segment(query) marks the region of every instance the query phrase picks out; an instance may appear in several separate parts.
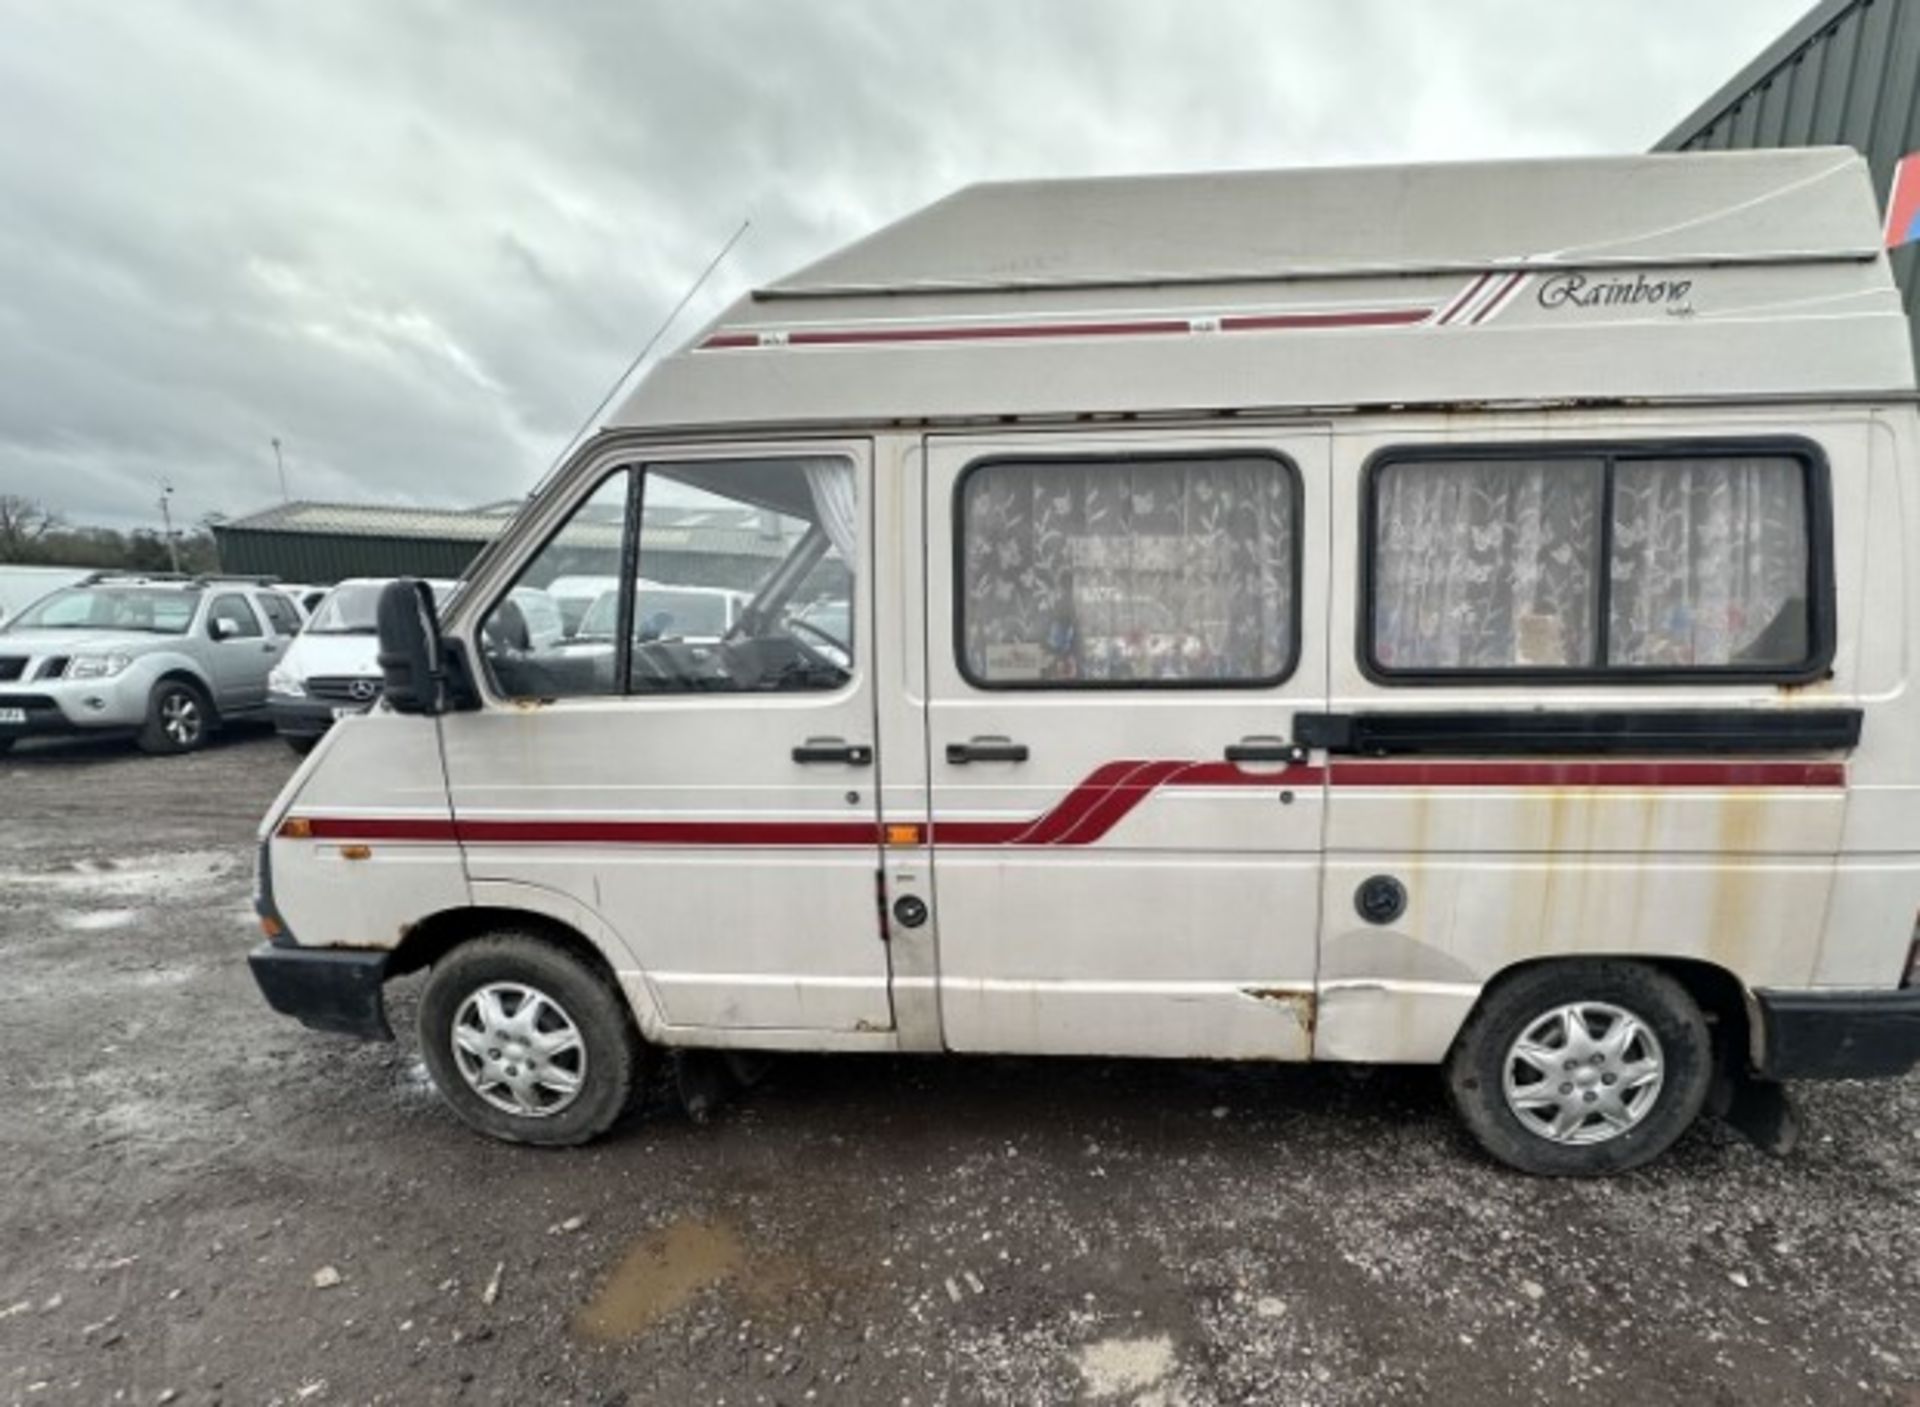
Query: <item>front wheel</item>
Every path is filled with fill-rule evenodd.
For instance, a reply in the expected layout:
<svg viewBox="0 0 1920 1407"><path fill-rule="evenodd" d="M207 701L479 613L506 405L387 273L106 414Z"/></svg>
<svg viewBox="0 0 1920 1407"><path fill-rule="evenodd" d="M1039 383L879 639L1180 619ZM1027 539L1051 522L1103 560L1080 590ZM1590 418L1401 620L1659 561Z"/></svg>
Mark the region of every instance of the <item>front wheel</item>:
<svg viewBox="0 0 1920 1407"><path fill-rule="evenodd" d="M603 1133L623 1114L640 1083L644 1051L624 997L612 982L554 944L532 934L500 932L463 943L434 965L420 1002L418 1027L422 1053L437 1087L459 1117L475 1130L506 1141L555 1146L585 1143Z"/></svg>
<svg viewBox="0 0 1920 1407"><path fill-rule="evenodd" d="M211 720L211 710L205 696L193 685L181 680L168 679L157 684L150 695L147 716L136 741L141 750L150 754L167 755L194 751L205 743Z"/></svg>
<svg viewBox="0 0 1920 1407"><path fill-rule="evenodd" d="M1712 1042L1703 1014L1683 987L1666 974L1632 961L1572 960L1533 967L1492 988L1463 1027L1446 1062L1446 1081L1455 1108L1481 1145L1497 1159L1527 1173L1586 1177L1621 1172L1642 1165L1668 1149L1699 1116L1713 1076Z"/></svg>

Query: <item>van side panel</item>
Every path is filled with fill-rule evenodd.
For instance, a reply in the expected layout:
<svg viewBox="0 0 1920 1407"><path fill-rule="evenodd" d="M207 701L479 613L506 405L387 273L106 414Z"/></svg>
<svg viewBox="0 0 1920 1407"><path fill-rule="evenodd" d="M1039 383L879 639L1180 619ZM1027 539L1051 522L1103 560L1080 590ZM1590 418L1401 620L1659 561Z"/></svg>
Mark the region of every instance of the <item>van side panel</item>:
<svg viewBox="0 0 1920 1407"><path fill-rule="evenodd" d="M379 713L343 719L333 726L290 783L267 821L272 896L281 919L301 946L376 949L397 947L409 929L426 916L471 902L462 854L454 837L435 719ZM282 820L290 813L308 822L315 833L308 839L280 834ZM358 831L370 820L378 834L335 830L350 818Z"/></svg>
<svg viewBox="0 0 1920 1407"><path fill-rule="evenodd" d="M1772 711L1861 707L1874 746L1894 733L1883 702L1861 696L1861 622L1869 509L1869 441L1864 414L1721 412L1454 417L1356 429L1337 439L1334 479L1357 487L1335 500L1332 710L1360 714L1640 710ZM1427 1062L1441 1059L1485 982L1517 963L1560 956L1601 955L1696 959L1730 971L1751 989L1813 985L1852 793L1866 760L1818 750L1755 757L1717 755L1709 742L1695 755L1638 756L1601 750L1539 757L1487 753L1384 758L1330 756L1317 1059ZM1360 670L1363 570L1362 467L1377 450L1408 445L1715 440L1793 436L1814 439L1830 462L1837 616L1833 677L1810 684L1642 682L1412 684L1375 682ZM1405 886L1405 909L1387 923L1371 922L1356 906L1363 885L1385 875Z"/></svg>
<svg viewBox="0 0 1920 1407"><path fill-rule="evenodd" d="M1920 475L1920 412L1906 405L1877 413L1871 431L1871 466L1861 558L1868 580L1859 602L1860 696L1869 718L1851 763L1849 803L1831 906L1812 984L1821 986L1889 986L1899 981L1920 906L1920 699L1910 686L1915 623L1920 621L1920 575L1911 566L1917 479Z"/></svg>

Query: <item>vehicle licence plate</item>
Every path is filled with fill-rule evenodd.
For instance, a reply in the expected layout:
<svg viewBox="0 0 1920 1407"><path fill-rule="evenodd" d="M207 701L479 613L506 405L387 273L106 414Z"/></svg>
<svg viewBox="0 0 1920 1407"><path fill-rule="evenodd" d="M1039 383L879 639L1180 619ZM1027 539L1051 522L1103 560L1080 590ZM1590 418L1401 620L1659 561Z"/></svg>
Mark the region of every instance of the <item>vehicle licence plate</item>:
<svg viewBox="0 0 1920 1407"><path fill-rule="evenodd" d="M331 711L332 718L336 720L359 715L365 711L363 707L347 706L334 706Z"/></svg>
<svg viewBox="0 0 1920 1407"><path fill-rule="evenodd" d="M0 725L25 725L27 720L25 708L4 707L0 709Z"/></svg>

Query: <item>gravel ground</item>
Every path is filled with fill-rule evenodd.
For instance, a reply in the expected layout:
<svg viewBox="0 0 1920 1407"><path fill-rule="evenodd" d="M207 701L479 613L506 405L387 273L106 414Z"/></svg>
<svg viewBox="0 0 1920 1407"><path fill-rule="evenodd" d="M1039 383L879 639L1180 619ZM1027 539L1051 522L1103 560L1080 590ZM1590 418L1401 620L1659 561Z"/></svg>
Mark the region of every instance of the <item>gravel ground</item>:
<svg viewBox="0 0 1920 1407"><path fill-rule="evenodd" d="M490 1144L464 1132L436 1102L410 1039L384 1047L313 1034L267 1011L246 975L252 827L293 764L276 740L249 733L189 759L152 760L112 745L25 746L0 762L0 953L6 976L0 1088L0 1402L267 1403L509 1401L608 1403L1484 1403L1539 1400L1652 1403L1920 1402L1916 1271L1920 1082L1803 1088L1804 1146L1778 1161L1707 1125L1652 1170L1600 1184L1529 1181L1489 1165L1453 1126L1432 1074L1091 1061L786 1058L759 1087L696 1127L662 1093L597 1147L559 1154ZM409 1030L414 991L399 991L395 1026Z"/></svg>

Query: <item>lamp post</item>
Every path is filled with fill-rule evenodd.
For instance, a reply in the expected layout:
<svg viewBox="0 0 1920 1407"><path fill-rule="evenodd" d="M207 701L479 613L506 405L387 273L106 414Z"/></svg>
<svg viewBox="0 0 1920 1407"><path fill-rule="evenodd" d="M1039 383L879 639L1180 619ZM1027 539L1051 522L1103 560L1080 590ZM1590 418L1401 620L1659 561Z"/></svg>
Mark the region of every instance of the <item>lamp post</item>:
<svg viewBox="0 0 1920 1407"><path fill-rule="evenodd" d="M290 502L290 496L288 492L282 452L282 442L278 436L271 438L270 442L275 454L276 464L283 502Z"/></svg>
<svg viewBox="0 0 1920 1407"><path fill-rule="evenodd" d="M169 557L171 572L179 574L179 564L176 538L171 525L170 498L174 490L170 483L162 481L159 505L163 515L164 535Z"/></svg>

